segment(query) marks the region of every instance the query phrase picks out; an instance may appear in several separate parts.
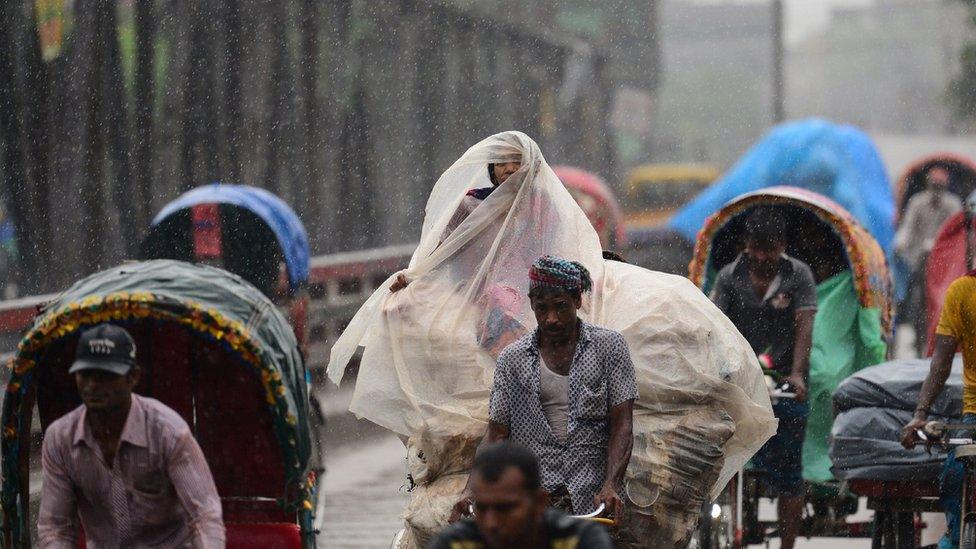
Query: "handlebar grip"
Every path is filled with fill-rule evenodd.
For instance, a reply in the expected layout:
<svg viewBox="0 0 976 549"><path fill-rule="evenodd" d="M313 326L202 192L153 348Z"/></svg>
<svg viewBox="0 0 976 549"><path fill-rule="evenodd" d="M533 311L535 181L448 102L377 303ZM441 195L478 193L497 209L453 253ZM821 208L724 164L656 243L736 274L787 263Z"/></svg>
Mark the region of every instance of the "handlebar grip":
<svg viewBox="0 0 976 549"><path fill-rule="evenodd" d="M591 513L582 515L576 515L571 518L586 519L590 519L598 517L605 509L605 504L601 503L597 509Z"/></svg>
<svg viewBox="0 0 976 549"><path fill-rule="evenodd" d="M923 428L924 433L930 437L937 438L941 438L946 434L947 428L946 423L941 421L928 421Z"/></svg>

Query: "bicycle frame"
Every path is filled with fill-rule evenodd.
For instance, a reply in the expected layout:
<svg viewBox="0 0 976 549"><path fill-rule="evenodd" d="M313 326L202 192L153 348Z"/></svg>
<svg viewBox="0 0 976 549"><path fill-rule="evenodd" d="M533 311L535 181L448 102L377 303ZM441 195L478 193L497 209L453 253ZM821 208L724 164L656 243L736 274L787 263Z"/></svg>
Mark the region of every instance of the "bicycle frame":
<svg viewBox="0 0 976 549"><path fill-rule="evenodd" d="M929 421L923 429L916 430L916 436L929 447L934 446L939 446L947 450L951 448L955 449L955 457L964 465L964 473L960 497L960 532L959 547L971 549L976 545L976 440L972 437L948 437L949 432L955 430L967 431L976 434L976 424L946 424L941 422Z"/></svg>

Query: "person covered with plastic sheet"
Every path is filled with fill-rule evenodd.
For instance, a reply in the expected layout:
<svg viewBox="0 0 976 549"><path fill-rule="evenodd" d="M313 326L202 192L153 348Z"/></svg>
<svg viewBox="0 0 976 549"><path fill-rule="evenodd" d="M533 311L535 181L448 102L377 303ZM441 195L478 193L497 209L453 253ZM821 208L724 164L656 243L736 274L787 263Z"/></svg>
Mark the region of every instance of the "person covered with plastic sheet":
<svg viewBox="0 0 976 549"><path fill-rule="evenodd" d="M445 229L441 240L446 239L496 188L504 182L521 167L521 154L513 154L502 162L488 164L487 172L491 185L472 189L467 192ZM410 283L402 272L397 274L394 282L390 286L390 291L395 293L407 287Z"/></svg>
<svg viewBox="0 0 976 549"><path fill-rule="evenodd" d="M513 288L501 285L490 288L484 299L487 314L479 335L479 342L495 357L507 344L523 334L526 330L514 317L512 309L518 303L513 297ZM445 228L440 240L442 244L484 200L496 189L521 168L521 153L511 153L498 162L488 164L487 170L490 186L471 189L466 194ZM410 284L404 273L396 273L396 278L389 288L394 293L401 291Z"/></svg>
<svg viewBox="0 0 976 549"><path fill-rule="evenodd" d="M633 407L638 395L634 369L627 344L620 333L586 323L577 316L583 293L591 290L593 284L588 271L578 263L546 255L537 261L529 271L530 287L528 296L539 327L507 347L498 359L489 405L489 424L478 450L501 440L512 440L532 449L540 461L544 488L549 491L553 506L581 514L591 512L602 504L616 517L621 517L624 504L622 495L623 478L631 456L633 440ZM472 504L471 479L450 517L456 521Z"/></svg>
<svg viewBox="0 0 976 549"><path fill-rule="evenodd" d="M514 289L502 285L498 285L489 289L483 300L487 313L479 334L479 342L495 357L510 342L522 335L527 330L514 318L512 308L517 305L517 300L513 298ZM440 239L441 243L448 238L479 205L496 189L521 168L521 154L511 153L498 162L488 164L487 171L490 186L474 188L468 191L446 226ZM396 278L389 288L394 293L401 291L410 284L404 273L396 273Z"/></svg>
<svg viewBox="0 0 976 549"><path fill-rule="evenodd" d="M805 488L802 476L801 456L809 407L806 402L810 352L812 347L813 320L817 307L815 282L810 268L805 263L786 255L786 224L781 212L772 207L754 209L747 218L745 250L719 273L710 298L733 322L758 355L767 355L773 370L784 376L796 393L796 399L781 399L772 406L779 423L778 431L760 450L754 458L758 466L767 472L766 480L776 495L782 547L788 549L793 547L802 515Z"/></svg>
<svg viewBox="0 0 976 549"><path fill-rule="evenodd" d="M547 507L548 494L542 486L538 461L531 451L516 443L502 441L487 447L475 460L472 469L472 497L476 513L474 519L456 523L442 531L429 545L429 549L504 549L516 547L557 549L571 547L594 549L608 549L614 546L604 528L595 522L571 518L558 510Z"/></svg>
<svg viewBox="0 0 976 549"><path fill-rule="evenodd" d="M922 386L913 418L902 430L902 445L910 449L918 443L917 431L925 426L930 408L943 389L952 367L953 358L957 349L961 349L963 357L963 396L962 423L976 424L976 320L976 271L971 271L953 282L948 288L939 321L935 332L936 338L929 372ZM940 478L940 502L946 514L948 530L938 545L940 549L957 548L960 536L961 508L960 502L964 472L964 464L954 458L956 450L952 449L944 462Z"/></svg>
<svg viewBox="0 0 976 549"><path fill-rule="evenodd" d="M399 273L410 284L396 292L389 291L395 277L380 287L358 312L335 345L330 360L329 375L337 379L359 346L365 347L351 410L407 437L432 425L430 419L437 416L437 425L457 423L459 427L472 421L469 409L486 408L495 356L508 344L530 330L533 319L527 298L528 288L525 272L538 257L549 254L578 258L598 275L603 275L599 241L590 224L544 158L537 144L523 133L511 131L493 135L474 145L439 177L427 201L420 241L407 269ZM494 188L474 209L461 206L470 202L472 189ZM461 400L465 405L442 407L441 403ZM471 212L459 217L459 207ZM490 165L497 185L489 177Z"/></svg>

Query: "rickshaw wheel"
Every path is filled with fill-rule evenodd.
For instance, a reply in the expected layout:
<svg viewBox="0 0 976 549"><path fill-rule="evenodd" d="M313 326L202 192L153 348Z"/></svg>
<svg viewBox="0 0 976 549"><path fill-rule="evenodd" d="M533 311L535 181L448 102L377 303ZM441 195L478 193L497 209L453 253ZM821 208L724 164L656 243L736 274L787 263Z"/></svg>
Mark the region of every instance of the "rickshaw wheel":
<svg viewBox="0 0 976 549"><path fill-rule="evenodd" d="M767 541L765 528L759 520L758 511L760 498L762 497L762 493L760 484L756 478L755 472L746 470L743 476L743 493L742 510L743 522L742 526L743 530L742 537L743 545L759 544L763 544Z"/></svg>
<svg viewBox="0 0 976 549"><path fill-rule="evenodd" d="M702 507L701 517L696 535L698 549L732 549L736 547L736 537L735 508L732 497L730 497L729 490L724 490L716 502L705 502ZM713 516L717 510L718 516Z"/></svg>
<svg viewBox="0 0 976 549"><path fill-rule="evenodd" d="M916 545L916 524L914 512L882 510L878 510L875 515L874 530L872 537L872 549L913 549Z"/></svg>
<svg viewBox="0 0 976 549"><path fill-rule="evenodd" d="M976 520L971 520L963 521L959 547L962 549L976 549Z"/></svg>

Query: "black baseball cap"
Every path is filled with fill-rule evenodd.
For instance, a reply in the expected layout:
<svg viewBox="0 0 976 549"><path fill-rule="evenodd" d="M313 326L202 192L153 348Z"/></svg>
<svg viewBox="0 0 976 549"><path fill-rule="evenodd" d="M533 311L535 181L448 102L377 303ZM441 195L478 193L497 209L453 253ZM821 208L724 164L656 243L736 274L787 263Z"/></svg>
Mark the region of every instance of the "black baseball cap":
<svg viewBox="0 0 976 549"><path fill-rule="evenodd" d="M113 324L103 323L84 331L79 338L74 362L69 370L70 374L84 370L96 369L110 372L117 375L126 375L136 363L136 347L132 336L124 329Z"/></svg>

